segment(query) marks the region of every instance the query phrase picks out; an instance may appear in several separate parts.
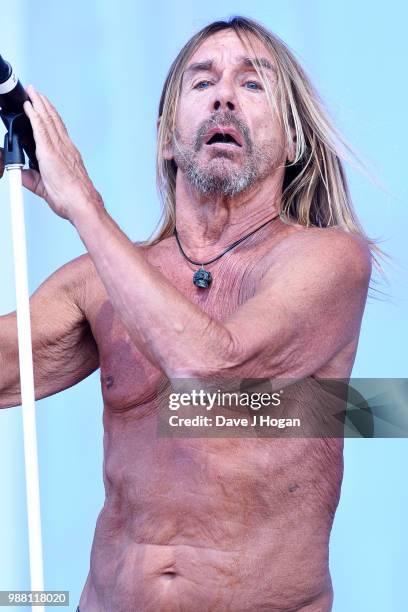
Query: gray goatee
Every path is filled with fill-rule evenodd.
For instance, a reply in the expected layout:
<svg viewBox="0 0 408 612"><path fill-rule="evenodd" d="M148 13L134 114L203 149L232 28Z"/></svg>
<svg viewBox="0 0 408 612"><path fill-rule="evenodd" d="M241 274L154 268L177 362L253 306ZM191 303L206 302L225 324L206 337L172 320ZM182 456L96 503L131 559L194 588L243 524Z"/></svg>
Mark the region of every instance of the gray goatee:
<svg viewBox="0 0 408 612"><path fill-rule="evenodd" d="M276 165L276 160L273 154L273 142L269 141L261 146L254 145L250 137L248 127L231 112L214 113L210 119L201 125L192 144L183 143L177 130L173 138L174 159L178 167L185 175L190 184L201 194L211 196L215 195L233 197L251 187L259 180L265 177ZM228 126L232 126L242 134L244 142L243 152L245 156L244 165L237 168L233 162L234 156L234 151L221 150L217 151L217 155L205 164L199 162L198 154L203 146L205 146L204 137L208 130L215 126Z"/></svg>

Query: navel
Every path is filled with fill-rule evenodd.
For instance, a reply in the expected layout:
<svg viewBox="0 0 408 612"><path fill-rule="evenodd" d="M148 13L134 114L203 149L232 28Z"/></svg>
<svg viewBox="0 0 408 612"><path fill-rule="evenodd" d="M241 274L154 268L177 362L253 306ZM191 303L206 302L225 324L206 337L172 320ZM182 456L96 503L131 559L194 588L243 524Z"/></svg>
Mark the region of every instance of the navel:
<svg viewBox="0 0 408 612"><path fill-rule="evenodd" d="M289 492L293 492L299 488L299 485L295 483L293 483L288 486L288 490Z"/></svg>
<svg viewBox="0 0 408 612"><path fill-rule="evenodd" d="M166 571L161 574L161 577L167 580L172 580L177 577L177 573L173 571Z"/></svg>

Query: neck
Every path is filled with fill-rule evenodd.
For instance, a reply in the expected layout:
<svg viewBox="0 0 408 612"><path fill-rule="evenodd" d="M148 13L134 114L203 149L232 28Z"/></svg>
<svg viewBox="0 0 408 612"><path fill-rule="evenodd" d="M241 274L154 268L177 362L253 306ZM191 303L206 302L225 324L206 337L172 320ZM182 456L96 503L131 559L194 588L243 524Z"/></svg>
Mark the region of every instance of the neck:
<svg viewBox="0 0 408 612"><path fill-rule="evenodd" d="M204 196L198 193L186 180L182 173L178 171L176 182L176 224L179 237L184 249L192 259L205 260L217 255L220 251L244 235L249 233L267 221L278 215L281 209L281 202L283 175L268 177L249 191L238 195L232 198L223 196Z"/></svg>

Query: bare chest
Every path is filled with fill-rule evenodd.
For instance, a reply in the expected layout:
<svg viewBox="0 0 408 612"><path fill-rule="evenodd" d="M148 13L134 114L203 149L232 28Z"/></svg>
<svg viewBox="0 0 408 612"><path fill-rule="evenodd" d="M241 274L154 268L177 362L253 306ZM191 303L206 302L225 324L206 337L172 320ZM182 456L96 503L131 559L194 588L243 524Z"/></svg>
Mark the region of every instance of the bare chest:
<svg viewBox="0 0 408 612"><path fill-rule="evenodd" d="M105 406L116 412L127 412L147 404L154 399L164 380L163 373L144 356L133 343L126 329L114 309L107 293L100 281L95 280L88 315L93 334L99 348L101 385ZM209 289L202 289L195 286L192 279L197 267L175 257L174 250L163 248L152 249L146 256L150 263L175 287L189 300L215 319L221 321L230 315L255 293L266 267L263 249L255 253L253 249L246 253L244 249L239 257L229 254L208 268L213 276L213 280ZM166 304L162 304L163 317L167 317ZM129 277L128 283L137 283L139 279Z"/></svg>

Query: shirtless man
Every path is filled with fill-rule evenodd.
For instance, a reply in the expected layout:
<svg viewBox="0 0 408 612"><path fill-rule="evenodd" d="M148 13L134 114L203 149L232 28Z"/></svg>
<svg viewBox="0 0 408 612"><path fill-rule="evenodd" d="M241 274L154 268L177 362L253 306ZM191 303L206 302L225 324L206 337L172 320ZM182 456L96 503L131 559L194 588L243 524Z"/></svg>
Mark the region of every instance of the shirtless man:
<svg viewBox="0 0 408 612"><path fill-rule="evenodd" d="M190 377L206 382L215 375L236 378L349 377L354 362L371 269L369 241L343 221L351 209L345 207L347 193L333 187L346 179L329 171L338 159L321 136L328 124L322 121L318 132L319 110L311 93L299 87L304 75L291 67L285 47L270 34L271 47L252 21L238 18L223 26L210 26L181 52L166 83L159 116L159 166L173 174L177 232L184 251L193 260L207 262L253 229L258 231L209 266L214 280L207 289L192 284L193 267L184 259L170 225L151 243L133 244L109 216L59 116L47 98L30 86L25 110L33 126L40 171L24 170L24 185L46 200L55 213L73 223L88 252L55 272L31 297L36 398L44 398L75 384L100 367L103 399L105 503L97 520L89 573L79 604L80 612L295 612L329 612L333 597L328 561L329 536L339 496L343 468L341 439L164 438L157 435L156 389L165 378ZM20 404L15 312L0 318L0 407ZM301 166L307 179L297 191L309 199L308 219L287 221L283 183L293 179L300 166L284 167L311 152L310 164ZM289 73L293 85L292 118L298 104L300 121L285 122L278 110ZM319 174L312 176L317 150L327 154L320 168L326 175L326 192ZM173 133L170 98L182 73ZM277 103L271 110L264 79L268 82ZM331 223L323 221L330 201L334 212ZM236 32L247 34L252 48ZM298 142L303 133L307 148Z"/></svg>

